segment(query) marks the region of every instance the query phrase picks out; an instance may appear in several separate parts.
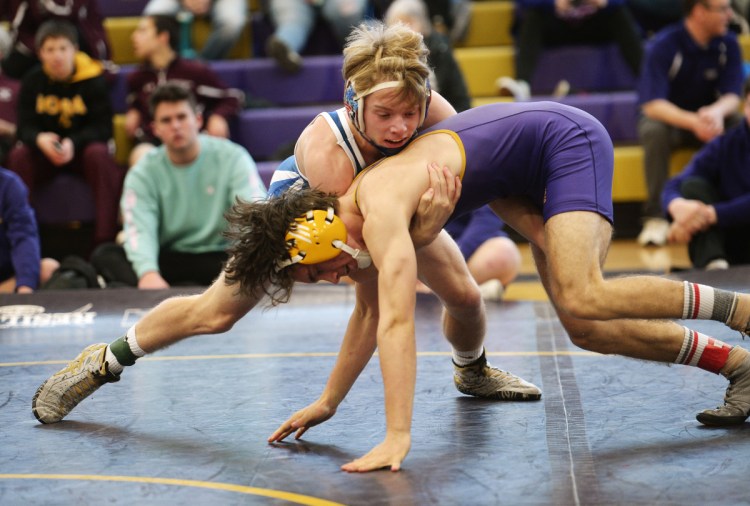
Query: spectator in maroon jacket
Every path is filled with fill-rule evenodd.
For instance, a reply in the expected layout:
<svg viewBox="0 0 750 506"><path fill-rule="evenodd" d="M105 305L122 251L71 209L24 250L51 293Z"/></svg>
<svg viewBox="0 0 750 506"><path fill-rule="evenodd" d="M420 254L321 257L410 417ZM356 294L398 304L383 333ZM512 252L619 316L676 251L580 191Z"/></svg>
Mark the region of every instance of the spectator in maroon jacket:
<svg viewBox="0 0 750 506"><path fill-rule="evenodd" d="M96 60L108 63L111 58L111 49L103 23L103 19L96 0L5 0L2 5L4 12L12 22L13 48L4 58L2 64L3 71L10 77L20 79L38 63L37 53L38 49L35 43L35 34L44 21L53 19L69 21L77 30L80 50Z"/></svg>
<svg viewBox="0 0 750 506"><path fill-rule="evenodd" d="M141 18L136 29L131 36L135 55L142 60L141 64L127 79L128 99L128 110L126 114L125 127L126 132L137 144L131 153L130 167L148 150L159 143L151 128L152 115L149 109L148 100L156 86L167 81L176 81L182 83L192 91L195 96L204 118L204 129L206 133L217 137L228 138L230 134L228 120L239 111L241 105L244 101L244 94L239 90L227 88L215 73L206 64L193 60L182 59L178 54L179 38L179 24L173 16L149 15Z"/></svg>

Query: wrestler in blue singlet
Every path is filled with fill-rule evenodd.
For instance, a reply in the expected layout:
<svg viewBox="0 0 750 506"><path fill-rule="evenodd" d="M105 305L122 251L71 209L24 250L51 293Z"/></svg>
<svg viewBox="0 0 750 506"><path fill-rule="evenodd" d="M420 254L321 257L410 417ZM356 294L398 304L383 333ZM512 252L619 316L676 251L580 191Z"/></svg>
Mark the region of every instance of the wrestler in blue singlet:
<svg viewBox="0 0 750 506"><path fill-rule="evenodd" d="M345 108L341 108L335 111L320 113L314 120L321 116L325 119L337 139L337 144L344 150L352 165L354 177L365 168L364 158L357 145L354 135L349 126L347 119L347 113ZM307 178L300 172L294 154L283 161L274 172L268 191L268 196L278 196L289 190L297 190L310 187Z"/></svg>
<svg viewBox="0 0 750 506"><path fill-rule="evenodd" d="M554 215L570 211L593 211L613 222L612 190L613 170L613 146L607 131L595 118L583 111L555 102L527 102L523 103L499 103L470 109L437 124L425 132L454 132L463 147L466 159L462 183L462 193L451 219L499 198L525 196L541 209L545 221Z"/></svg>

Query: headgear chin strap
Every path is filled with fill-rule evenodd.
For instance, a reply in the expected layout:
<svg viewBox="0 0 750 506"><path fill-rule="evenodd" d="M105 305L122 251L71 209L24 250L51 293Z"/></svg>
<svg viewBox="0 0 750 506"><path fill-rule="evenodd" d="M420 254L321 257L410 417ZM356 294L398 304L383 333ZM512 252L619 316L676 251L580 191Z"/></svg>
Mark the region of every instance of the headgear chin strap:
<svg viewBox="0 0 750 506"><path fill-rule="evenodd" d="M347 236L346 228L342 220L334 214L334 208L330 207L326 210L310 210L303 216L296 218L285 237L285 241L288 247L289 259L280 260L276 265L279 270L296 263L307 264L317 264L335 258L343 251L351 255L357 262L359 268L367 268L371 263L371 259L368 253L353 248L346 244Z"/></svg>
<svg viewBox="0 0 750 506"><path fill-rule="evenodd" d="M408 143L401 147L397 148L390 148L379 145L369 138L365 133L364 108L364 98L369 95L375 92L383 89L403 87L404 85L403 81L388 81L379 83L359 94L355 91L355 84L354 80L349 80L346 84L344 96L344 103L350 117L355 127L363 137L367 141L384 155L389 156L395 155L405 148ZM426 91L423 100L420 105L420 116L417 130L422 126L426 118L431 98L431 91L429 79L425 79L425 83ZM417 135L416 129L410 140Z"/></svg>

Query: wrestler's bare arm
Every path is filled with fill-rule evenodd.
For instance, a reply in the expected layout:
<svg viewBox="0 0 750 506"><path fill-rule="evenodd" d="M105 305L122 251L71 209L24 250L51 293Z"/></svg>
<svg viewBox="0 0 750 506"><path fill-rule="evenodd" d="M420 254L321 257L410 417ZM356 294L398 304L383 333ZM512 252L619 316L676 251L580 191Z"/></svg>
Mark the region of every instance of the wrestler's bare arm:
<svg viewBox="0 0 750 506"><path fill-rule="evenodd" d="M309 428L324 422L333 416L339 406L374 353L376 346L376 334L366 327L367 322L377 322L377 300L367 300L372 296L377 296L377 277L371 277L368 281L359 283L355 287L357 298L352 318L351 317L333 369L324 389L319 398L309 405L295 413L281 425L269 438L268 442L279 442L295 431L295 439L299 439Z"/></svg>
<svg viewBox="0 0 750 506"><path fill-rule="evenodd" d="M415 171L397 182L376 172L364 180L360 189L362 212L365 218L362 234L378 270L379 320L377 336L381 370L384 385L386 409L386 435L384 440L364 456L342 466L343 471L364 472L386 467L397 471L410 448L410 434L416 372L416 354L413 316L416 302L415 286L417 274L417 262L415 250L409 234L409 224L428 179L427 171Z"/></svg>
<svg viewBox="0 0 750 506"><path fill-rule="evenodd" d="M428 128L458 113L449 102L437 92L433 90L428 112L428 114L423 125L423 129Z"/></svg>
<svg viewBox="0 0 750 506"><path fill-rule="evenodd" d="M319 116L304 130L298 141L296 152L297 162L301 172L307 179L312 188L317 188L325 192L340 195L345 193L354 178L354 171L351 162L343 150L338 146L336 138L325 120Z"/></svg>

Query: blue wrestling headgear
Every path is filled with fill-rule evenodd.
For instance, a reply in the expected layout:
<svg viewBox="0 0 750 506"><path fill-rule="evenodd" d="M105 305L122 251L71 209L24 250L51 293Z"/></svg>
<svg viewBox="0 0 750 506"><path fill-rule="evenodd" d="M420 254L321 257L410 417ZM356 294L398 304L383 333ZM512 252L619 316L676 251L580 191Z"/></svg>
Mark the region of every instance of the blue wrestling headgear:
<svg viewBox="0 0 750 506"><path fill-rule="evenodd" d="M369 95L382 89L401 87L403 86L403 81L388 81L377 84L369 89L358 95L354 87L355 85L354 80L350 80L346 83L344 95L344 105L355 127L365 139L385 156L391 156L401 151L406 145L400 148L389 148L379 145L370 139L365 133L364 108L364 98ZM420 105L420 116L417 128L418 130L423 124L427 115L431 98L431 89L429 79L425 79L425 85L426 89L423 101ZM416 129L412 138L417 134Z"/></svg>
<svg viewBox="0 0 750 506"><path fill-rule="evenodd" d="M371 259L368 253L353 248L346 244L347 236L346 228L343 222L334 212L334 208L330 207L326 210L310 210L303 216L298 217L290 227L285 237L290 258L278 262L278 270L297 263L306 264L318 264L335 258L343 251L349 254L356 260L360 269L368 267L371 263Z"/></svg>

